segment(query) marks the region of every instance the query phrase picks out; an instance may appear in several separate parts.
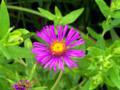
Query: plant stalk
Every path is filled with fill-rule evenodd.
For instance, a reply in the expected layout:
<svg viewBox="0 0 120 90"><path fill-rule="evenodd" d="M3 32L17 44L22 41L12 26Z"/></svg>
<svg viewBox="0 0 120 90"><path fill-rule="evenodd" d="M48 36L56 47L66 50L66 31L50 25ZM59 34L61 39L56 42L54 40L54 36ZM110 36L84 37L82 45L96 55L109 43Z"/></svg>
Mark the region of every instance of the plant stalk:
<svg viewBox="0 0 120 90"><path fill-rule="evenodd" d="M32 68L29 78L29 80L31 80L36 69L37 64L35 63Z"/></svg>
<svg viewBox="0 0 120 90"><path fill-rule="evenodd" d="M63 72L62 70L61 70L58 77L52 87L51 90L55 90L55 88L60 80L62 76Z"/></svg>
<svg viewBox="0 0 120 90"><path fill-rule="evenodd" d="M40 12L30 9L22 7L9 5L7 6L9 10L10 9L22 11L33 14L40 16L42 16L40 13Z"/></svg>

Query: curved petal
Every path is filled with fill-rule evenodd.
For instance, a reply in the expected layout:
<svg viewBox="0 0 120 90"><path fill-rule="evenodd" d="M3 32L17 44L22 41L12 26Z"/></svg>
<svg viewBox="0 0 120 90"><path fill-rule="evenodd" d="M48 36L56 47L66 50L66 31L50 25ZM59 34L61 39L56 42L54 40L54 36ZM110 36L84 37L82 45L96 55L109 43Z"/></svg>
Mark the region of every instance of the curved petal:
<svg viewBox="0 0 120 90"><path fill-rule="evenodd" d="M44 44L38 42L34 42L33 44L32 53L35 54L39 55L40 56L46 55L50 55L50 51L48 47Z"/></svg>
<svg viewBox="0 0 120 90"><path fill-rule="evenodd" d="M45 47L41 46L42 47L38 46L40 47L36 47L32 48L32 53L37 54L42 54L40 55L47 53L45 54L50 54L49 48L47 47Z"/></svg>
<svg viewBox="0 0 120 90"><path fill-rule="evenodd" d="M51 60L52 56L50 55L49 55L45 57L41 60L41 65L46 65L46 63L47 63Z"/></svg>
<svg viewBox="0 0 120 90"><path fill-rule="evenodd" d="M57 66L58 58L56 57L52 57L52 59L47 63L45 63L47 64L43 67L46 68L48 67L50 71L53 67L54 72L55 71L57 70Z"/></svg>
<svg viewBox="0 0 120 90"><path fill-rule="evenodd" d="M64 70L64 63L62 59L60 57L58 60L58 69L63 70Z"/></svg>
<svg viewBox="0 0 120 90"><path fill-rule="evenodd" d="M42 51L49 52L49 48L46 46L44 46L46 45L38 42L34 42L33 45L34 48L32 50L33 53L38 53Z"/></svg>
<svg viewBox="0 0 120 90"><path fill-rule="evenodd" d="M35 47L42 47L40 46L46 47L46 45L42 43L38 42L34 42L33 45Z"/></svg>
<svg viewBox="0 0 120 90"><path fill-rule="evenodd" d="M51 59L44 65L44 68L46 68L51 65L51 63L55 62L53 61L55 60Z"/></svg>
<svg viewBox="0 0 120 90"><path fill-rule="evenodd" d="M70 68L78 67L76 66L78 65L74 62L76 61L74 61L70 58L68 56L64 56L64 60L66 65Z"/></svg>
<svg viewBox="0 0 120 90"><path fill-rule="evenodd" d="M68 25L65 25L63 30L63 34L62 38L64 38L66 34L68 29Z"/></svg>
<svg viewBox="0 0 120 90"><path fill-rule="evenodd" d="M50 44L54 38L55 39L56 39L56 35L54 30L54 26L52 25L48 26L46 26L39 32L37 32L37 36L44 40L45 41Z"/></svg>
<svg viewBox="0 0 120 90"><path fill-rule="evenodd" d="M55 40L56 40L56 36L54 26L52 24L50 27L50 31L52 39Z"/></svg>
<svg viewBox="0 0 120 90"><path fill-rule="evenodd" d="M78 32L74 32L76 33L68 40L66 40L66 44L68 45L77 40L80 39L80 34Z"/></svg>
<svg viewBox="0 0 120 90"><path fill-rule="evenodd" d="M59 26L57 27L58 31L58 40L61 41L62 40L63 32L63 27L61 26Z"/></svg>
<svg viewBox="0 0 120 90"><path fill-rule="evenodd" d="M37 47L33 49L32 48L32 53L39 54L44 53L48 53L49 51L49 49L45 47L41 47L37 48Z"/></svg>
<svg viewBox="0 0 120 90"><path fill-rule="evenodd" d="M69 50L66 52L66 56L67 55L71 57L84 57L85 56L85 52L82 50Z"/></svg>
<svg viewBox="0 0 120 90"><path fill-rule="evenodd" d="M71 28L66 38L66 41L69 41L73 36L76 32L75 31L73 28Z"/></svg>
<svg viewBox="0 0 120 90"><path fill-rule="evenodd" d="M53 67L53 69L56 73L57 69L57 61L55 61L55 63Z"/></svg>
<svg viewBox="0 0 120 90"><path fill-rule="evenodd" d="M78 40L69 45L71 48L76 46L84 44L86 42L82 39Z"/></svg>
<svg viewBox="0 0 120 90"><path fill-rule="evenodd" d="M36 59L38 62L39 63L43 65L47 62L45 61L47 61L52 57L49 55L44 55L40 56L38 55L37 54Z"/></svg>
<svg viewBox="0 0 120 90"><path fill-rule="evenodd" d="M44 30L40 31L42 32L37 32L37 36L41 38L43 40L49 44L51 43L50 37L45 34Z"/></svg>

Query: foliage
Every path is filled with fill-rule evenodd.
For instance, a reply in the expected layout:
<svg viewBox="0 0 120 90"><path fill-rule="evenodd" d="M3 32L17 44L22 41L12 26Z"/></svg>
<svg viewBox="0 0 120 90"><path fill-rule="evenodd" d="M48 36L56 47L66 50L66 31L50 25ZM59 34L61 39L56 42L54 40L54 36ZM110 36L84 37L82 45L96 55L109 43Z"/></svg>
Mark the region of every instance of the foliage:
<svg viewBox="0 0 120 90"><path fill-rule="evenodd" d="M51 21L55 26L60 25L72 24L68 26L71 27L71 26L75 28L74 26L80 25L80 29L86 28L83 30L87 30L87 33L83 33L86 31L79 30L82 36L86 42L85 45L76 47L76 49L82 49L86 50L86 56L81 59L77 58L79 59L74 58L78 61L79 65L78 68L73 69L71 70L66 67L64 71L61 79L58 83L55 90L106 90L105 88L107 88L107 90L118 90L120 89L120 60L119 62L120 56L120 39L118 34L115 30L120 28L120 0L112 0L109 6L105 1L105 0L91 0L91 2L93 1L94 5L92 7L97 4L97 10L100 10L104 19L102 21L98 21L97 26L101 28L98 30L91 26L92 22L91 17L87 25L84 25L84 22L82 22L84 18L81 18L82 17L86 15L88 15L87 10L83 5L77 9L72 11L68 9L68 14L65 13L63 9L59 9L56 4L54 11L53 11L48 8L43 9L43 7L39 7L37 10L16 6L14 6L6 5L4 0L2 0L0 7L0 86L1 90L12 90L12 85L20 80L29 80L32 84L31 90L48 90L52 87L56 80L58 76L58 72L56 72L45 70L38 64L37 64L35 59L34 56L31 51L32 47L32 41L36 40L42 42L42 40L35 36L35 31L33 30L29 30L30 28L27 29L26 24L27 26L27 21L32 22L28 19L30 18L26 18L24 17L24 12L20 13L24 18L19 17L23 24L22 27L24 28L19 28L14 25L14 21L12 18L10 23L10 17L13 18L13 17L9 15L13 15L14 17L14 14L8 13L8 11L7 6L10 10L13 9L17 11L15 12L22 11L23 11L27 13L26 17L27 17L32 14L32 19L36 28L41 27L46 24L50 24L47 22ZM74 4L78 5L77 0L64 0L63 2L65 3ZM51 0L35 0L36 1L38 2L40 6L42 6L43 2L51 3ZM85 5L89 3L89 0L79 0ZM107 41L105 37L107 33L110 33L111 37ZM43 20L39 23L35 20L39 18ZM17 0L20 4L21 6L22 1L18 0ZM62 0L58 0L58 4L62 2ZM22 3L30 2L27 0ZM102 33L97 33L99 31ZM31 0L32 3L34 0ZM85 17L86 21L87 17ZM16 19L15 22L17 23ZM37 18L35 16L36 14ZM83 24L78 24L81 23ZM11 25L12 27L9 26ZM31 16L30 17L31 20ZM80 20L79 19L80 16Z"/></svg>

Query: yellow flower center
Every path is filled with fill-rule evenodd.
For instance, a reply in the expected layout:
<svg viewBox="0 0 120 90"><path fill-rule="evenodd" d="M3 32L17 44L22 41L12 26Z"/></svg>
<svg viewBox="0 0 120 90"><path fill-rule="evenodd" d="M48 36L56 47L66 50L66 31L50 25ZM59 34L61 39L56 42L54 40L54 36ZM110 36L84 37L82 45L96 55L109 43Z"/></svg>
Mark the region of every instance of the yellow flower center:
<svg viewBox="0 0 120 90"><path fill-rule="evenodd" d="M51 45L50 50L51 48L52 53L56 55L61 55L64 51L65 53L66 47L66 46L64 42L62 41L54 41Z"/></svg>

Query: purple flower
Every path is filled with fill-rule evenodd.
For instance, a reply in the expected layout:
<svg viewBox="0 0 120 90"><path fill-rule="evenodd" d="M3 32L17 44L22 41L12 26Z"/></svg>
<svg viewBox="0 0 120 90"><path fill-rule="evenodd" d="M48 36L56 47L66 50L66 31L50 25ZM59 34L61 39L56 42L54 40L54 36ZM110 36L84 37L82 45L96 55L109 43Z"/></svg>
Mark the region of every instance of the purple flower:
<svg viewBox="0 0 120 90"><path fill-rule="evenodd" d="M75 57L80 58L85 56L85 52L82 50L75 50L74 47L85 43L85 42L81 37L78 31L74 30L74 28L68 29L68 26L67 25L63 26L57 26L55 30L54 25L49 25L51 26L46 26L39 32L37 32L37 36L44 40L45 42L46 43L34 42L33 45L34 46L32 50L32 51L35 55L37 62L41 64L44 68L49 68L49 70L53 69L55 72L57 69L64 70L64 66L65 64L70 68L77 67L76 61L71 59ZM58 32L55 32L56 31Z"/></svg>
<svg viewBox="0 0 120 90"><path fill-rule="evenodd" d="M31 86L30 82L27 80L20 80L20 81L14 84L13 87L14 90L28 90Z"/></svg>

